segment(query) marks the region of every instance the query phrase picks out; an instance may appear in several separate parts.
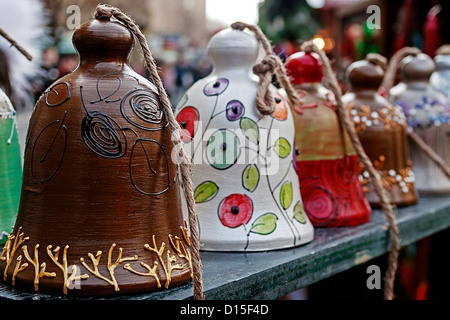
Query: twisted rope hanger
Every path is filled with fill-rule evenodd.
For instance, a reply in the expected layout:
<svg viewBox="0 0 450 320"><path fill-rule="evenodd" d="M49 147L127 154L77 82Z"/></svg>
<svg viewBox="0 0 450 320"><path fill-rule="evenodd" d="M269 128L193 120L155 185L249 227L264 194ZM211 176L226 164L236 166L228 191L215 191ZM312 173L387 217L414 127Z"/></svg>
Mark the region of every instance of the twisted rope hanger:
<svg viewBox="0 0 450 320"><path fill-rule="evenodd" d="M325 53L312 43L312 41L307 41L301 46L301 50L309 53L313 52L319 55L323 65L324 76L329 86L330 90L334 93L337 104L337 112L339 120L348 133L354 148L363 164L364 164L372 178L372 182L375 191L379 199L383 211L389 224L391 244L388 261L388 266L385 277L384 299L391 300L394 298L394 285L395 277L398 266L398 258L400 246L399 241L399 230L395 219L395 215L392 207L388 199L386 191L383 187L379 173L375 169L371 161L364 150L354 127L354 124L349 117L347 109L342 101L342 93L328 58Z"/></svg>
<svg viewBox="0 0 450 320"><path fill-rule="evenodd" d="M275 74L281 86L285 89L288 99L289 104L292 106L298 105L300 101L295 90L292 86L287 76L284 64L278 56L274 54L270 42L259 26L247 24L242 22L236 22L231 25L231 28L242 31L246 28L252 32L264 50L265 54L266 54L262 61L254 65L253 70L254 73L259 76L260 81L255 99L256 106L259 112L264 115L271 115L275 110L275 102L269 87L272 81L273 74Z"/></svg>
<svg viewBox="0 0 450 320"><path fill-rule="evenodd" d="M180 127L173 113L170 101L165 90L161 79L159 76L155 62L145 37L132 19L118 8L104 4L98 4L94 15L95 19L109 18L113 17L120 22L134 34L138 41L143 52L145 67L149 71L152 82L156 87L170 127L172 132L172 138L174 145L174 149L178 150L178 154L180 162L181 177L187 203L190 229L191 229L191 246L190 250L192 256L194 300L204 300L203 289L202 266L199 249L199 235L197 227L197 219L195 211L195 203L192 180L191 181L192 172L191 159L186 152L180 137Z"/></svg>
<svg viewBox="0 0 450 320"><path fill-rule="evenodd" d="M385 75L383 81L381 85L386 91L386 98L389 99L390 95L389 90L393 87L397 70L400 63L406 56L412 55L414 56L422 52L418 48L412 47L404 47L397 51L391 58L386 69Z"/></svg>

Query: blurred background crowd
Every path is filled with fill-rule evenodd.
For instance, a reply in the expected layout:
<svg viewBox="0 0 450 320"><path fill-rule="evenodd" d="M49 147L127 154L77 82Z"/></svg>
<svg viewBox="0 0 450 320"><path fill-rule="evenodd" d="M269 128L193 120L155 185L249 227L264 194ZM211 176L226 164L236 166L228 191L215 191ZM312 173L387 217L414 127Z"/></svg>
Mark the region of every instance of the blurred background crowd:
<svg viewBox="0 0 450 320"><path fill-rule="evenodd" d="M177 104L183 93L192 83L208 74L212 67L206 52L206 46L210 37L216 32L237 20L259 25L272 42L277 53L283 58L297 51L302 41L312 39L328 53L339 78L350 63L363 57L371 51L389 57L402 46L414 46L433 57L437 48L450 40L449 23L448 18L450 5L448 1L428 0L406 0L398 1L376 0L262 0L229 1L211 0L136 0L132 1L110 0L109 4L116 6L133 18L147 37L152 51L160 69L162 78L173 104ZM1 81L1 85L13 100L17 111L34 105L34 101L25 98L23 88L36 99L52 82L73 70L78 65L78 56L70 40L74 26L91 19L99 0L2 0L0 4L0 26L26 48L31 50L35 58L32 66L21 57L15 57L9 64L9 71L2 66L2 75L24 72L30 88L24 80L19 85L13 81ZM140 52L135 49L131 59L131 66L139 73L145 75ZM368 24L374 22L368 9L372 5L379 7L378 28L371 28ZM0 38L0 54L4 55L10 44ZM10 51L2 61L11 56Z"/></svg>

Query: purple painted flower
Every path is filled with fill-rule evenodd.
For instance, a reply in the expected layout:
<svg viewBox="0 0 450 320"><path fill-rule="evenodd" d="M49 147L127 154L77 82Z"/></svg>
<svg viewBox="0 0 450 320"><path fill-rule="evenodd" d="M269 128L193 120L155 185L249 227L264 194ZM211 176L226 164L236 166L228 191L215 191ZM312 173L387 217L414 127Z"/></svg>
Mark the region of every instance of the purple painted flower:
<svg viewBox="0 0 450 320"><path fill-rule="evenodd" d="M240 101L236 100L232 100L227 104L226 109L226 115L228 120L233 121L234 121L240 118L244 113L245 109L243 105Z"/></svg>
<svg viewBox="0 0 450 320"><path fill-rule="evenodd" d="M407 102L401 99L400 100L396 100L395 103L396 105L400 106L402 110L405 115L406 116L410 115L410 111L411 107Z"/></svg>
<svg viewBox="0 0 450 320"><path fill-rule="evenodd" d="M423 96L422 98L423 104L421 107L423 108L426 105L433 106L437 104L439 104L439 101L437 99L431 100L433 101L428 101L428 97L427 96Z"/></svg>
<svg viewBox="0 0 450 320"><path fill-rule="evenodd" d="M210 82L205 86L203 91L206 96L212 96L219 95L225 91L228 86L229 82L227 79L223 78L219 78Z"/></svg>
<svg viewBox="0 0 450 320"><path fill-rule="evenodd" d="M403 100L397 100L395 103L401 107L404 113L407 118L408 126L413 128L418 127L424 128L432 126L438 126L442 124L448 123L450 120L450 114L448 111L448 107L442 104L439 100L435 99L430 99L426 96L423 96L420 103L415 103L413 107L411 106Z"/></svg>

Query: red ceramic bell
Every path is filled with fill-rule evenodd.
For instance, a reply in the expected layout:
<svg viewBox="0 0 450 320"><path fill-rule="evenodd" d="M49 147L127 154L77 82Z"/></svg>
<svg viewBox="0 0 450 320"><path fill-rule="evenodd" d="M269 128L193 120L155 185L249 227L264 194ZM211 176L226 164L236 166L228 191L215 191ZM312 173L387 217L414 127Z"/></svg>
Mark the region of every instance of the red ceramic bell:
<svg viewBox="0 0 450 320"><path fill-rule="evenodd" d="M132 33L123 25L108 18L99 18L80 25L73 34L73 42L80 56L80 63L74 72L58 80L45 91L37 103L30 123L25 154L22 192L19 211L14 229L0 256L0 273L2 279L18 287L35 291L62 294L98 295L142 292L177 286L190 280L191 268L190 242L181 212L179 182L176 165L171 161L173 144L167 118L154 85L131 69L128 60L134 41Z"/></svg>
<svg viewBox="0 0 450 320"><path fill-rule="evenodd" d="M323 72L320 58L314 53L297 52L286 59L286 68L292 84L300 96L302 103L292 108L295 127L295 143L300 152L296 157L302 197L305 210L314 226L323 227L348 226L361 224L370 221L371 209L363 193L359 179L359 171L358 158L344 129L339 122L333 93L322 85Z"/></svg>
<svg viewBox="0 0 450 320"><path fill-rule="evenodd" d="M382 183L386 190L391 203L398 206L411 205L417 203L417 194L414 183L414 175L411 168L412 164L408 155L406 136L406 130L407 126L405 117L401 109L382 97L378 92L385 72L376 58L353 62L346 71L346 77L351 90L343 96L342 100L348 107L360 140L366 153L373 163L380 175ZM379 199L371 187L369 173L361 167L361 181L369 203L375 206L379 205Z"/></svg>

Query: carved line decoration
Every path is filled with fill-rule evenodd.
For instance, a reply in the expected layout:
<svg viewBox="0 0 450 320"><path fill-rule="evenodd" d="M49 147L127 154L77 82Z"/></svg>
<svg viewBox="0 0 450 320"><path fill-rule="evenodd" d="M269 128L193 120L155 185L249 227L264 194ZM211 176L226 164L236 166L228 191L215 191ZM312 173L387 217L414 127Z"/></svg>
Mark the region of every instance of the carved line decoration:
<svg viewBox="0 0 450 320"><path fill-rule="evenodd" d="M51 87L43 93L45 97L45 102L46 106L53 108L53 107L57 107L63 104L71 98L71 88L69 83L65 82L60 82ZM54 103L49 102L49 95L51 101L52 96L56 97L58 101L52 102ZM64 96L60 96L64 91L68 91L67 92ZM62 88L59 90L55 89L60 87Z"/></svg>
<svg viewBox="0 0 450 320"><path fill-rule="evenodd" d="M86 112L81 124L81 134L83 142L91 151L100 156L109 159L117 159L123 157L127 152L128 146L127 131L136 137L132 146L129 163L129 171L131 183L136 190L144 195L155 196L166 192L171 186L168 157L162 145L154 139L143 138L131 127L122 127L111 117L100 111L87 109L83 94L83 86L80 86L80 96L82 105ZM98 99L87 102L93 105L101 102L106 103L120 103L120 111L125 120L137 129L148 131L157 131L168 127L168 122L164 120L164 112L157 100L157 96L153 96L149 90L137 87L140 83L137 77L117 72L103 74L97 81L96 88ZM32 145L31 160L31 173L35 184L44 183L53 178L61 166L66 152L68 131L65 121L69 110L65 110L63 117L50 123L41 130ZM44 92L46 106L52 108L61 106L72 97L70 84L66 82L59 82ZM136 179L131 168L136 167L135 157L138 147L145 157L145 161L143 165L147 167L150 181L153 176L167 174L167 181L160 183L154 183L150 184L145 181ZM52 151L60 153L55 161L50 164L44 163L51 151L55 148L56 142L62 133L64 145L62 149ZM123 84L121 77L129 77L136 81L136 86L122 97L118 94ZM47 134L53 135L56 129L54 136L49 139L50 143L46 152L41 157L37 157L38 146ZM164 172L158 172L152 167L152 163L161 160L166 161L158 167L162 167ZM157 145L157 152L151 156L145 148ZM42 176L39 168L45 167L49 171ZM111 78L117 79L117 86L111 85ZM109 91L105 93L105 86ZM147 124L160 126L153 127ZM49 165L55 167L48 169Z"/></svg>
<svg viewBox="0 0 450 320"><path fill-rule="evenodd" d="M38 135L33 145L31 156L31 172L33 179L36 184L40 183L44 183L50 180L56 173L59 169L63 161L67 145L67 133L68 129L64 122L68 113L67 109L62 120L56 120L46 126ZM62 129L64 134L64 145L63 149L61 153L60 159L52 173L47 177L39 179L37 176L35 158L36 146L42 135L48 130L55 124L59 125L57 130L46 152L42 158L38 160L39 164L43 164L54 145L56 140Z"/></svg>
<svg viewBox="0 0 450 320"><path fill-rule="evenodd" d="M86 109L87 112L82 121L81 130L81 135L84 142L87 147L96 154L105 158L112 159L120 158L126 153L127 145L127 140L124 133L116 121L99 111L90 111Z"/></svg>
<svg viewBox="0 0 450 320"><path fill-rule="evenodd" d="M136 121L132 120L127 113L126 108L128 105L134 115L145 124L147 123L154 124L162 124L163 120L164 113L162 108L158 107L158 103L156 99L151 95L149 95L147 90L141 89L135 89L125 94L125 95L120 104L120 109L123 116L129 123L140 129L148 131L155 131L160 130L168 126L168 121L160 127L153 128L140 124Z"/></svg>
<svg viewBox="0 0 450 320"><path fill-rule="evenodd" d="M92 268L88 263L84 257L80 257L80 261L83 266L89 273L113 286L116 292L121 291L114 272L117 267L125 262L123 268L138 276L146 276L154 277L158 288L161 288L161 279L158 271L160 268L165 276L164 288L168 289L172 278L172 270L182 270L183 266L177 262L177 257L188 262L191 278L193 273L190 249L190 241L186 221L185 226L180 227L182 232L183 239L169 234L168 236L170 244L173 249L175 254L171 254L171 250L167 249L165 255L166 243L157 244L155 234L152 238L152 245L147 244L143 244L144 250L157 254L152 267L141 261L140 264L148 272L142 272L138 271L131 266L130 261L138 261L139 257L135 255L131 257L123 257L123 249L119 248L116 260L113 262L113 252L117 246L114 242L111 246L106 261L106 268L109 274L109 278L101 274L100 270L102 253L100 249L94 256L91 252L87 254L92 264ZM0 256L0 264L4 264L3 280L7 283L8 277L8 271L13 264L14 258L16 262L11 279L11 285L16 286L16 275L31 266L34 268L34 290L39 292L39 282L42 277L46 277L52 279L57 276L57 272L48 272L46 262L39 262L39 249L40 245L36 244L33 250L33 258L29 253L28 246L23 244L31 238L25 237L20 226L18 231L15 235L11 232ZM60 260L61 247L57 246L54 250L52 245L46 246L46 253L63 275L63 294L66 295L76 282L80 280L85 280L89 278L89 274L85 273L81 275L79 266L75 265L68 265L68 258L69 245L65 245L62 251L62 259ZM22 263L24 256L27 262Z"/></svg>
<svg viewBox="0 0 450 320"><path fill-rule="evenodd" d="M44 183L50 180L56 173L59 169L63 161L67 144L67 127L64 123L69 110L65 110L63 118L55 120L42 129L34 142L31 157L31 172L33 179L36 184L40 183ZM45 103L47 107L53 108L61 106L71 98L71 88L69 83L65 82L59 82L48 89L43 93ZM64 146L59 161L50 175L39 179L36 171L36 166L44 163L48 155L52 149L61 131L64 133ZM46 152L42 158L38 160L40 162L35 164L35 157L36 147L42 136L45 136L45 133L52 130L52 128L55 124L59 125L55 134ZM27 135L26 140L26 144L28 145L30 130Z"/></svg>
<svg viewBox="0 0 450 320"><path fill-rule="evenodd" d="M122 157L126 154L128 147L127 137L126 132L129 132L136 137L131 149L129 164L129 173L131 182L134 188L139 192L145 195L154 196L159 195L167 191L171 186L170 178L169 159L163 147L158 141L148 138L141 138L133 128L120 126L114 119L100 111L91 110L87 108L83 93L83 86L80 86L80 92L81 102L86 112L81 125L81 136L86 146L93 152L102 157L109 159L117 159ZM122 97L112 99L113 95L118 92L122 84L121 78L117 78L118 82L118 86L110 93L103 96L100 89L100 83L103 78L117 73L108 73L99 78L97 82L97 93L100 99L90 101L90 104L95 104L103 101L107 103L120 101L120 107L121 113L125 120L136 128L148 131L154 131L161 130L168 126L168 122L158 127L154 128L146 126L145 124L159 124L163 123L164 112L158 105L156 100L147 90L140 88L135 88L128 92ZM155 182L151 186L145 183L140 183L134 176L132 169L137 148L140 148L144 154L147 168L149 173L155 175L161 174L152 168L152 161L158 161L163 159L164 163L165 172L167 172L167 182L162 186ZM152 158L148 153L145 146L156 145L159 150ZM127 106L131 107L131 113L127 113ZM131 115L137 116L137 119L131 119ZM133 77L136 81L139 85L139 80ZM142 121L144 124L137 123Z"/></svg>

